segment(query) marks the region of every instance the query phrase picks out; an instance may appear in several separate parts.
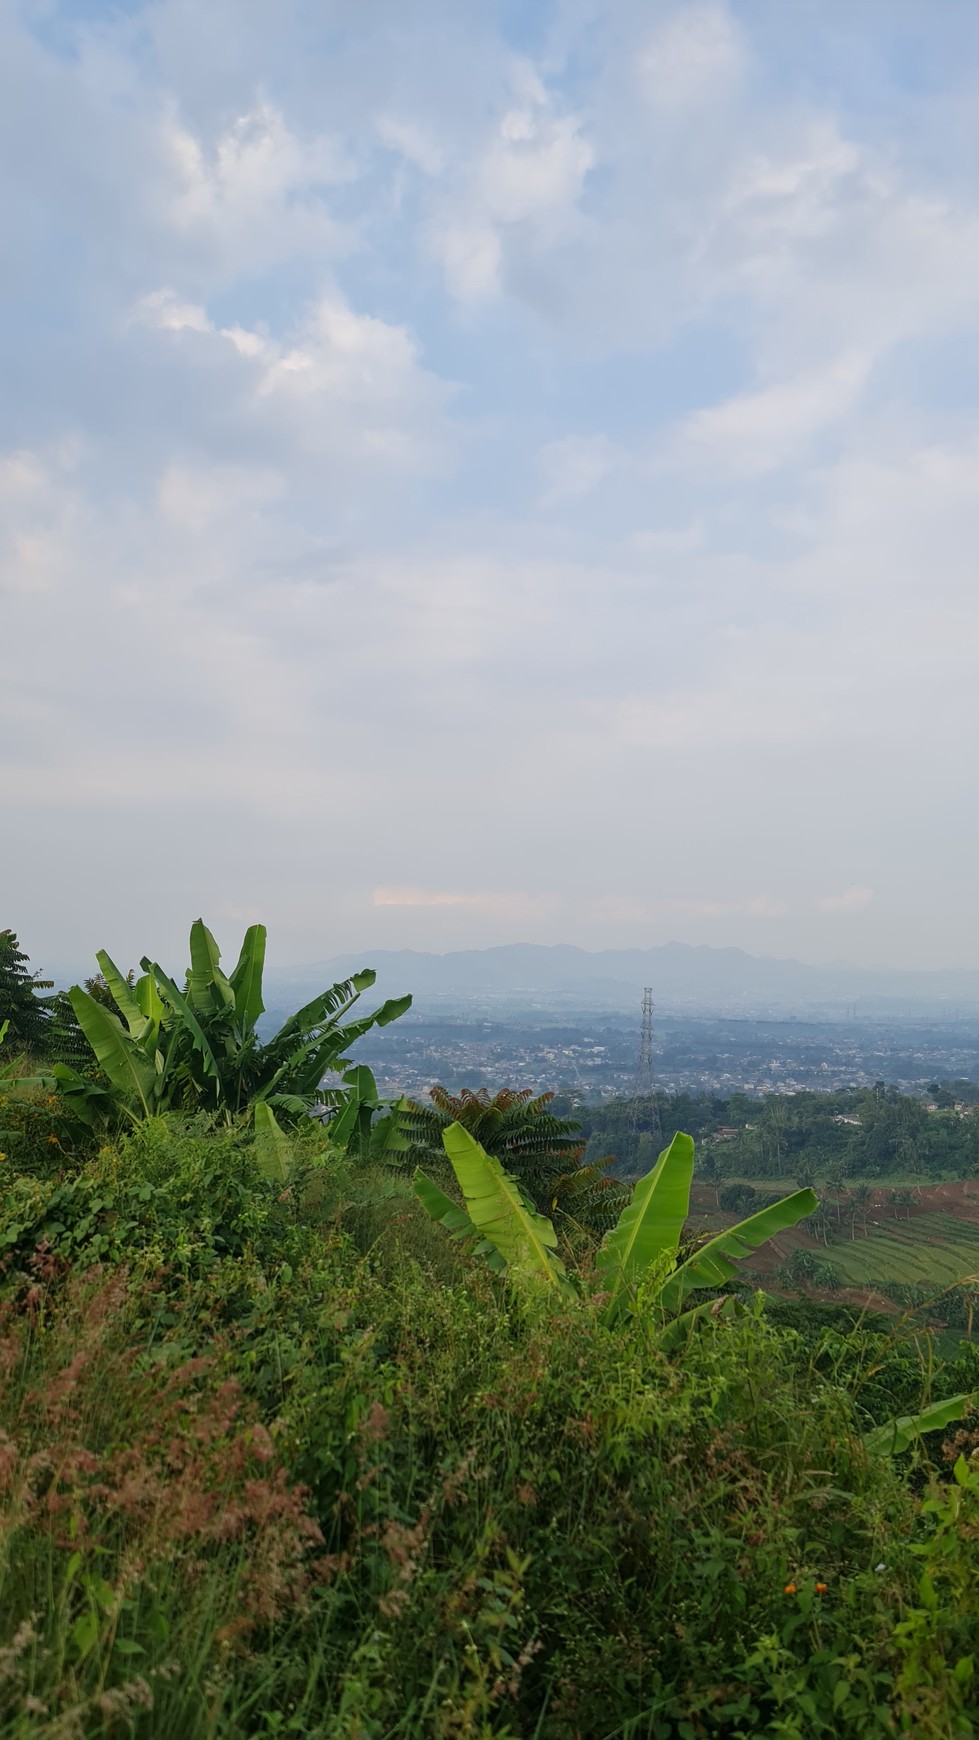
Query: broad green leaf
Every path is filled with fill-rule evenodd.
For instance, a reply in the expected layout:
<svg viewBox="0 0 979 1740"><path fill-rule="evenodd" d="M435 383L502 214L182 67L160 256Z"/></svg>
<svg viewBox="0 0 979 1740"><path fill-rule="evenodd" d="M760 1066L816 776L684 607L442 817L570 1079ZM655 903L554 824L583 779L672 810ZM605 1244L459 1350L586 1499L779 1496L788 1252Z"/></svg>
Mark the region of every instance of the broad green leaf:
<svg viewBox="0 0 979 1740"><path fill-rule="evenodd" d="M265 1178L274 1183L286 1183L290 1175L293 1159L291 1143L279 1125L269 1105L263 1101L257 1101L253 1109L256 1156L259 1168Z"/></svg>
<svg viewBox="0 0 979 1740"><path fill-rule="evenodd" d="M220 1007L234 1007L235 999L229 982L219 968L220 952L215 938L199 918L191 925L190 938L191 965L188 975L187 989L192 1006L198 1014L207 1014Z"/></svg>
<svg viewBox="0 0 979 1740"><path fill-rule="evenodd" d="M283 1093L269 1096L265 1099L265 1103L286 1113L292 1118L297 1120L305 1116L310 1109L306 1098L293 1094Z"/></svg>
<svg viewBox="0 0 979 1740"><path fill-rule="evenodd" d="M677 1309L685 1296L692 1289L726 1284L737 1274L736 1263L777 1233L791 1228L811 1214L819 1203L812 1189L802 1189L762 1210L712 1239L680 1266L664 1284L659 1301L669 1310Z"/></svg>
<svg viewBox="0 0 979 1740"><path fill-rule="evenodd" d="M870 1431L863 1438L863 1444L871 1455L893 1455L905 1451L917 1437L925 1433L941 1429L963 1417L977 1401L977 1393L971 1392L931 1404L917 1414L900 1417Z"/></svg>
<svg viewBox="0 0 979 1740"><path fill-rule="evenodd" d="M371 971L366 970L345 981L338 982L305 1005L288 1018L270 1043L270 1049L282 1054L294 1048L296 1043L306 1041L327 1023L335 1024L346 1011L358 1000L362 990L371 987L377 975Z"/></svg>
<svg viewBox="0 0 979 1740"><path fill-rule="evenodd" d="M238 961L230 977L230 984L234 993L236 1014L239 1020L253 1026L265 1009L262 995L267 933L265 926L257 924L249 927L246 931Z"/></svg>
<svg viewBox="0 0 979 1740"><path fill-rule="evenodd" d="M453 1201L440 1187L417 1167L413 1176L413 1187L420 1202L432 1219L442 1224L454 1239L472 1238L477 1252L498 1272L505 1270L507 1265L499 1250L487 1239L481 1237L479 1230L464 1209Z"/></svg>
<svg viewBox="0 0 979 1740"><path fill-rule="evenodd" d="M459 1123L453 1123L443 1133L444 1146L465 1198L468 1214L480 1233L499 1251L512 1275L556 1291L569 1286L561 1259L556 1255L557 1238L551 1222L528 1204L518 1185L497 1159L489 1155Z"/></svg>
<svg viewBox="0 0 979 1740"><path fill-rule="evenodd" d="M117 1103L112 1093L104 1087L85 1078L66 1064L59 1062L53 1065L52 1072L53 1082L67 1101L73 1114L89 1127L94 1127L97 1115L109 1119L117 1109Z"/></svg>
<svg viewBox="0 0 979 1740"><path fill-rule="evenodd" d="M454 1237L472 1236L477 1240L480 1235L476 1226L464 1209L456 1203L432 1180L420 1168L416 1168L413 1177L413 1187L418 1198L432 1219L442 1223Z"/></svg>
<svg viewBox="0 0 979 1740"><path fill-rule="evenodd" d="M719 1319L728 1320L745 1314L745 1308L741 1301L729 1295L705 1301L690 1309L668 1322L658 1333L656 1343L660 1351L671 1355L683 1347L700 1324L709 1319Z"/></svg>
<svg viewBox="0 0 979 1740"><path fill-rule="evenodd" d="M602 1275L610 1297L605 1316L609 1322L622 1312L630 1291L665 1252L677 1253L688 1210L694 1162L694 1143L688 1135L678 1132L650 1172L636 1184L631 1202L625 1207L615 1227L604 1236L596 1258L596 1266Z"/></svg>
<svg viewBox="0 0 979 1740"><path fill-rule="evenodd" d="M382 1027L399 1018L408 1011L412 1004L413 999L411 994L407 994L402 997L387 999L374 1014L373 1019L375 1025Z"/></svg>
<svg viewBox="0 0 979 1740"><path fill-rule="evenodd" d="M345 1072L343 1080L353 1098L361 1105L369 1106L373 1110L380 1106L376 1080L370 1068L362 1064L355 1064Z"/></svg>
<svg viewBox="0 0 979 1740"><path fill-rule="evenodd" d="M211 1074L220 1082L220 1072L210 1044L187 999L158 964L143 958L140 963L146 973L153 976L159 989L173 1012L179 1016L196 1049L200 1052L204 1061L205 1073Z"/></svg>
<svg viewBox="0 0 979 1740"><path fill-rule="evenodd" d="M165 1016L165 1008L154 978L151 973L145 973L136 981L135 994L140 1012L156 1037Z"/></svg>
<svg viewBox="0 0 979 1740"><path fill-rule="evenodd" d="M96 955L100 970L132 1037L139 1040L145 1025L145 1018L136 998L134 989L130 986L126 978L104 950L99 950Z"/></svg>
<svg viewBox="0 0 979 1740"><path fill-rule="evenodd" d="M149 1116L157 1079L154 1063L148 1060L125 1031L120 1020L79 986L72 986L68 993L76 1018L102 1069L126 1101L134 1102Z"/></svg>

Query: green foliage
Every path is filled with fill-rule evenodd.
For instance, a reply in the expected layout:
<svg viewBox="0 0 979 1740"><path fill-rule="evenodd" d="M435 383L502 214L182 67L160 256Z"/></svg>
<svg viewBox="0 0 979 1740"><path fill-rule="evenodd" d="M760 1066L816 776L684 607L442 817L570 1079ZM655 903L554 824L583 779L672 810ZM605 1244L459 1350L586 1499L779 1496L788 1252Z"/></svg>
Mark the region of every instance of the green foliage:
<svg viewBox="0 0 979 1740"><path fill-rule="evenodd" d="M669 1277L662 1288L662 1303L669 1309L676 1309L691 1290L702 1287L716 1287L734 1279L737 1273L737 1263L777 1234L794 1226L811 1214L818 1201L810 1188L794 1192L783 1200L771 1204L743 1221L708 1240Z"/></svg>
<svg viewBox="0 0 979 1740"><path fill-rule="evenodd" d="M976 1404L973 1394L962 1394L932 1403L915 1414L893 1419L864 1436L864 1442L870 1454L893 1455L906 1451L915 1440L924 1434L943 1429L964 1416Z"/></svg>
<svg viewBox="0 0 979 1740"><path fill-rule="evenodd" d="M765 1208L747 1221L725 1231L680 1262L681 1237L688 1214L695 1150L691 1137L678 1132L651 1172L639 1182L614 1227L606 1231L594 1262L604 1296L604 1321L611 1325L639 1301L644 1310L654 1307L676 1310L691 1290L727 1281L736 1275L736 1262L777 1232L795 1224L815 1207L813 1192L807 1190ZM464 1197L464 1214L421 1172L416 1173L416 1191L424 1207L456 1237L478 1233L516 1281L552 1290L568 1289L564 1266L555 1254L558 1241L551 1222L534 1211L517 1182L460 1124L443 1131L443 1142Z"/></svg>
<svg viewBox="0 0 979 1740"><path fill-rule="evenodd" d="M550 1220L537 1212L523 1194L517 1181L459 1124L451 1124L443 1133L444 1147L463 1194L468 1215L478 1235L493 1247L509 1274L523 1282L558 1292L567 1285L563 1263L556 1253L558 1241Z"/></svg>
<svg viewBox="0 0 979 1740"><path fill-rule="evenodd" d="M390 999L368 1015L348 1019L362 992L374 984L376 975L368 969L325 991L290 1018L269 1042L260 1041L256 1024L263 1011L262 982L266 943L265 927L254 925L247 930L236 966L229 979L221 972L218 944L200 919L190 927L190 964L182 991L157 963L142 959L143 976L134 985L102 950L98 955L102 978L114 1008L92 990L73 986L69 994L75 1017L90 1046L114 1105L124 1116L145 1118L167 1110L207 1111L229 1122L261 1101L292 1123L323 1097L319 1088L325 1074L350 1064L345 1051L374 1026L384 1026L406 1011L411 998ZM105 1111L105 1088L63 1066L53 1073L59 1090L73 1101L77 1115L92 1122ZM344 1102L343 1091L332 1090L324 1097L335 1106Z"/></svg>
<svg viewBox="0 0 979 1740"><path fill-rule="evenodd" d="M659 1092L655 1097L655 1112L666 1141L680 1128L689 1131L698 1142L700 1162L720 1188L750 1180L793 1178L802 1186L833 1176L846 1206L849 1202L848 1179L892 1181L903 1189L913 1181L979 1175L979 1113L972 1109L979 1100L979 1085L962 1079L938 1091L939 1110L929 1112L921 1096L887 1088L808 1091L752 1097L739 1093L727 1097ZM612 1100L579 1109L587 1161L614 1152L619 1175L632 1178L647 1170L655 1158L648 1127L652 1107L635 1118L631 1100ZM745 1212L744 1202L732 1203L732 1212Z"/></svg>
<svg viewBox="0 0 979 1740"><path fill-rule="evenodd" d="M0 930L0 1019L9 1048L16 1047L40 1057L47 1053L51 1017L51 998L40 995L41 991L52 990L53 982L28 971L29 958L21 949L15 932L9 928Z"/></svg>
<svg viewBox="0 0 979 1740"><path fill-rule="evenodd" d="M98 1151L35 1167L26 1140L9 1148L0 1215L0 1731L16 1740L237 1740L271 1734L362 1740L582 1740L733 1740L904 1735L943 1740L979 1729L974 1640L979 1632L979 1438L967 1420L943 1445L935 1409L979 1387L979 1355L970 1343L942 1362L929 1338L806 1301L768 1304L760 1295L695 1300L663 1330L649 1310L679 1264L693 1144L676 1142L607 1239L602 1267L583 1262L580 1294L552 1282L561 1239L499 1162L462 1130L449 1136L463 1209L436 1180L418 1184L425 1208L403 1177L304 1118L287 1131L267 1098L253 1130L202 1114L141 1117ZM220 965L199 950L183 999L202 1028L221 1011L201 1009ZM875 1453L874 1429L918 1415L900 1457ZM501 1283L531 1252L538 1280L529 1293ZM496 1257L498 1272L467 1254L481 1240ZM727 1233L748 1248L761 1226ZM370 1082L346 1084L367 1105ZM130 1037L139 1021L116 1003ZM738 1260L727 1243L710 1262Z"/></svg>
<svg viewBox="0 0 979 1740"><path fill-rule="evenodd" d="M575 1163L582 1149L580 1126L575 1118L559 1118L550 1111L553 1092L534 1096L530 1090L503 1089L492 1095L486 1090L476 1092L466 1089L456 1096L437 1084L429 1090L430 1105L405 1100L399 1125L405 1142L398 1157L405 1167L430 1167L444 1163L443 1134L454 1123L464 1129L520 1183L522 1189L540 1211L547 1213L553 1204L556 1185Z"/></svg>
<svg viewBox="0 0 979 1740"><path fill-rule="evenodd" d="M623 1211L615 1228L605 1235L596 1259L596 1266L608 1292L607 1319L614 1322L635 1295L638 1284L651 1274L657 1275L659 1293L665 1284L667 1273L675 1267L688 1212L694 1160L694 1144L690 1137L679 1132L660 1156L655 1167L637 1184L631 1202Z"/></svg>

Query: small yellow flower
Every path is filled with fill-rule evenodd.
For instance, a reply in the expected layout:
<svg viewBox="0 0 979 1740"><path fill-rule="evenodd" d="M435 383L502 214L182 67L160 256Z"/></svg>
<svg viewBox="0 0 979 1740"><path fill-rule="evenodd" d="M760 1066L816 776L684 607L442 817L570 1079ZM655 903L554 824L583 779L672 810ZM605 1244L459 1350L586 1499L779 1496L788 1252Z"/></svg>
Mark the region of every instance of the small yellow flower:
<svg viewBox="0 0 979 1740"><path fill-rule="evenodd" d="M797 1591L797 1586L791 1582L785 1585L784 1592L787 1595L794 1595Z"/></svg>
<svg viewBox="0 0 979 1740"><path fill-rule="evenodd" d="M58 1145L58 1137L54 1133L50 1133L48 1137L49 1144Z"/></svg>

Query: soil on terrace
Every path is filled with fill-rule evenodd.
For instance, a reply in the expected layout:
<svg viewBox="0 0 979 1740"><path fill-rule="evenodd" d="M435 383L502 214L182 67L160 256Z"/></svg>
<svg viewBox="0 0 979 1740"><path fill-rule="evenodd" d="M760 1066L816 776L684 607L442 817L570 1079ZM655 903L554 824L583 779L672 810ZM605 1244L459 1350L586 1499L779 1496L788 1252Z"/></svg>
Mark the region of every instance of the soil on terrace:
<svg viewBox="0 0 979 1740"><path fill-rule="evenodd" d="M895 1187L885 1183L873 1189L867 1207L869 1225L883 1226L892 1221L905 1226L921 1216L940 1212L979 1226L979 1178L950 1180L914 1186L912 1203L898 1207L891 1201ZM776 1293L789 1291L775 1280L776 1272L784 1266L794 1248L811 1250L816 1257L832 1261L833 1247L808 1234L802 1227L797 1227L772 1239L752 1255L749 1272ZM806 1283L790 1289L827 1304L846 1304L896 1315L902 1308L874 1288L839 1287L831 1290ZM719 1212L713 1186L695 1178L691 1193L691 1211L688 1229L695 1233L733 1225L743 1216ZM765 1183L773 1193L781 1187L787 1195L793 1187L792 1181L774 1179ZM855 1242L859 1243L866 1236L858 1223Z"/></svg>

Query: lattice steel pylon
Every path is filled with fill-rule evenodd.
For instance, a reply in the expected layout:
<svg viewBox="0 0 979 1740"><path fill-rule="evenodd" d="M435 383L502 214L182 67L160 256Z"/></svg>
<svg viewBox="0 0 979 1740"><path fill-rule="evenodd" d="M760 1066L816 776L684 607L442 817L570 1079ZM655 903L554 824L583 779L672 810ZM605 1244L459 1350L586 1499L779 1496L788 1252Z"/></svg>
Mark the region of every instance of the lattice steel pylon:
<svg viewBox="0 0 979 1740"><path fill-rule="evenodd" d="M642 1116L656 1145L663 1139L655 1088L653 1037L653 1016L654 1008L652 987L644 987L642 1011L642 1024L640 1050L632 1099L631 1122L633 1130L637 1128Z"/></svg>

